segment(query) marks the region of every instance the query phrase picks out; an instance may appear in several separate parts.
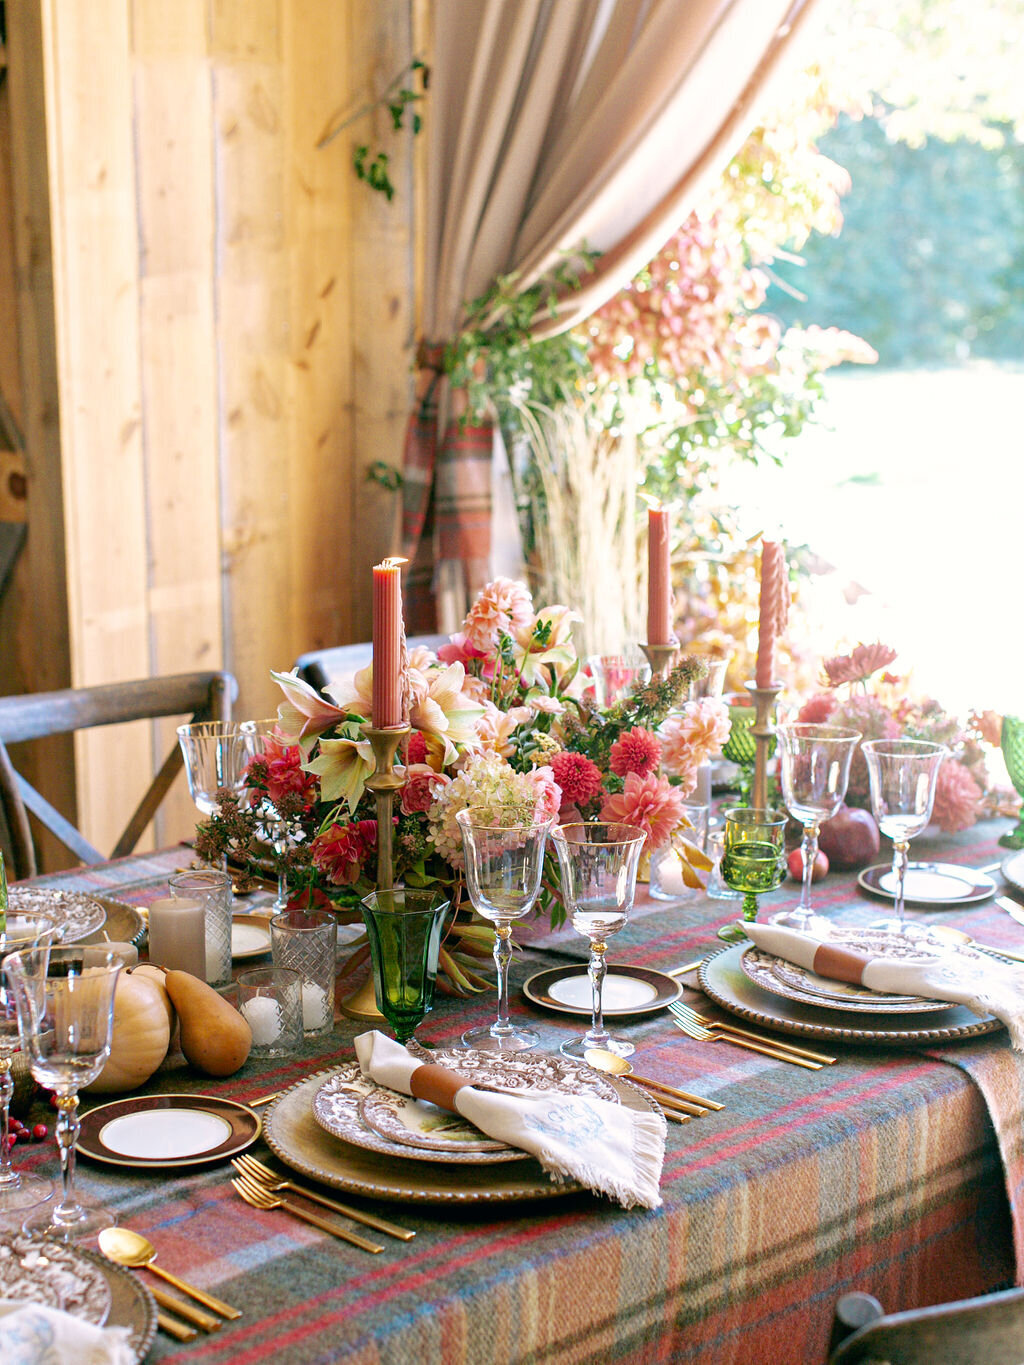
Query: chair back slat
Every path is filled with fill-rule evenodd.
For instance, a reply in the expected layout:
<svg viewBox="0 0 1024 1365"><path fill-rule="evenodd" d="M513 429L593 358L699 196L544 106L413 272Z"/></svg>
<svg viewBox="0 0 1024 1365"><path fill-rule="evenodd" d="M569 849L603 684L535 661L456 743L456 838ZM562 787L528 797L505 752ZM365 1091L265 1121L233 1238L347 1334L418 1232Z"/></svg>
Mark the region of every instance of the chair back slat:
<svg viewBox="0 0 1024 1365"><path fill-rule="evenodd" d="M6 745L102 726L177 716L190 717L191 721L230 720L232 703L237 695L237 684L231 675L217 670L20 696L0 697L0 810L5 818L10 848L12 879L36 875L37 863L27 811L84 864L93 864L106 858L13 767ZM179 746L176 742L134 811L112 853L116 858L131 853L165 798L184 762Z"/></svg>

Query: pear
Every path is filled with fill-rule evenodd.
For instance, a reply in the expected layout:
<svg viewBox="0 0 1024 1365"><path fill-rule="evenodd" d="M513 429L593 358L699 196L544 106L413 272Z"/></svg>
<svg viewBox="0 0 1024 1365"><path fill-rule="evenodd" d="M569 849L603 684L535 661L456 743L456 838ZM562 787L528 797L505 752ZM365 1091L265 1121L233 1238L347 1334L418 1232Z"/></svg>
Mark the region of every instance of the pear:
<svg viewBox="0 0 1024 1365"><path fill-rule="evenodd" d="M246 1062L251 1048L252 1036L248 1023L234 1007L205 982L185 972L175 970L166 972L165 987L178 1015L180 1027L180 1047L188 1063L208 1075L220 1077L232 1075Z"/></svg>

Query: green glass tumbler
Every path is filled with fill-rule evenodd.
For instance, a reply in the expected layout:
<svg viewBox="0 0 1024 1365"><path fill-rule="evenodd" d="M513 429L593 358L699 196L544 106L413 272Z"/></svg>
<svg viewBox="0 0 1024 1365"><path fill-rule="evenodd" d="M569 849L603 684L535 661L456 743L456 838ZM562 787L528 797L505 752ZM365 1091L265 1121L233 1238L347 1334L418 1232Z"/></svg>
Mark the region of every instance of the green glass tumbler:
<svg viewBox="0 0 1024 1365"><path fill-rule="evenodd" d="M432 891L407 888L397 888L370 893L360 902L370 948L377 1008L391 1026L399 1043L406 1044L432 1007L439 955L450 900Z"/></svg>
<svg viewBox="0 0 1024 1365"><path fill-rule="evenodd" d="M1001 738L1001 747L1009 777L1017 793L1024 797L1024 718L1007 715L1003 718ZM999 842L1001 846L1013 849L1024 849L1024 808L1015 828L1000 837Z"/></svg>

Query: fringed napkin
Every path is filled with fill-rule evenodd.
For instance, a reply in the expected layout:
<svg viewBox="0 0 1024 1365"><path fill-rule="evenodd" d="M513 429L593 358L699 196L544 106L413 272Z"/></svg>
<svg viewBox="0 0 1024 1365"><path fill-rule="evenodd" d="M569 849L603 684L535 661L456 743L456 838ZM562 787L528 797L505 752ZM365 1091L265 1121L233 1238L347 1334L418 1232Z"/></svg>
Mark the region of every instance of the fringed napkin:
<svg viewBox="0 0 1024 1365"><path fill-rule="evenodd" d="M355 1038L356 1053L363 1073L379 1085L435 1104L465 1117L485 1134L532 1154L557 1184L571 1179L598 1193L609 1195L625 1207L657 1208L661 1203L659 1188L665 1148L666 1122L660 1114L633 1111L600 1099L542 1090L507 1092L478 1089L464 1076L435 1064L425 1064L383 1033L372 1031Z"/></svg>
<svg viewBox="0 0 1024 1365"><path fill-rule="evenodd" d="M964 1005L978 1015L992 1014L1006 1024L1013 1049L1024 1052L1024 970L986 955L952 951L936 956L887 958L870 955L845 946L813 938L781 926L753 922L743 926L751 941L761 950L832 979L860 985L882 993L917 996Z"/></svg>
<svg viewBox="0 0 1024 1365"><path fill-rule="evenodd" d="M101 1328L48 1306L27 1303L0 1318L0 1352L6 1358L24 1365L131 1365L136 1359L136 1352L130 1345L128 1329L123 1327Z"/></svg>

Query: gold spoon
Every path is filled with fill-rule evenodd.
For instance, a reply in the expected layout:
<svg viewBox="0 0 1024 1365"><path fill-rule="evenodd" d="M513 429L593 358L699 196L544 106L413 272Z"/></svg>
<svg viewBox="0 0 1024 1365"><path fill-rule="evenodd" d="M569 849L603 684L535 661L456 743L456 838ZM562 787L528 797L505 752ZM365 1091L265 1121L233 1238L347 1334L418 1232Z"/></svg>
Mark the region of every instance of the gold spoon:
<svg viewBox="0 0 1024 1365"><path fill-rule="evenodd" d="M157 1251L143 1235L124 1227L110 1227L101 1231L98 1238L100 1249L107 1258L121 1265L134 1268L147 1268L173 1286L213 1311L228 1319L236 1319L242 1316L241 1311L178 1278L155 1263Z"/></svg>
<svg viewBox="0 0 1024 1365"><path fill-rule="evenodd" d="M720 1104L665 1085L660 1082L637 1075L628 1061L605 1049L587 1049L584 1054L587 1062L596 1069L615 1075L628 1076L637 1084L653 1091L660 1103L669 1103L696 1117L711 1109L720 1110L724 1107Z"/></svg>
<svg viewBox="0 0 1024 1365"><path fill-rule="evenodd" d="M973 946L979 949L1016 962L1024 962L1024 954L1017 953L1003 948L990 945L981 944L964 931L948 926L929 925L929 932L952 944L967 946Z"/></svg>

